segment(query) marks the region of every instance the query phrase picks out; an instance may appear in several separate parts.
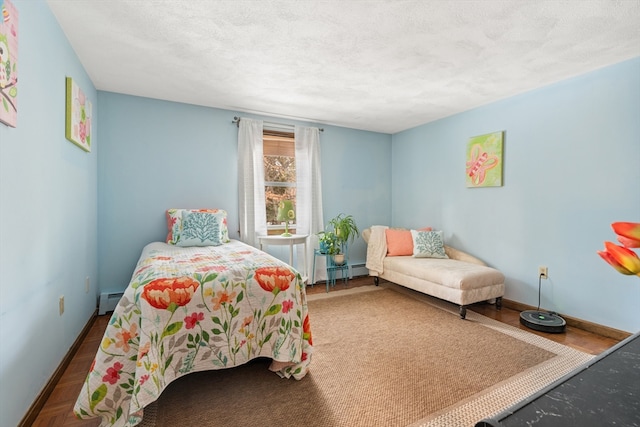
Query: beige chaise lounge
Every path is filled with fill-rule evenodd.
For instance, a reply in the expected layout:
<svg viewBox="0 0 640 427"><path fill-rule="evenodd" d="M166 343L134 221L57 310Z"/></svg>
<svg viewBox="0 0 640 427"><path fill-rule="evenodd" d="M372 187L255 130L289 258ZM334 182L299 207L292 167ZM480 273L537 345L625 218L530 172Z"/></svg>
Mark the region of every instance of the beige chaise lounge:
<svg viewBox="0 0 640 427"><path fill-rule="evenodd" d="M443 259L435 258L418 258L411 256L386 256L386 244L381 241L380 230L374 230L374 238L377 242L372 242L372 228L363 230L362 236L368 245L367 252L367 267L369 271L369 275L374 277L375 284L379 285L379 277L397 284L459 305L459 312L462 319L466 318L466 306L477 302L495 300L496 306L500 310L502 297L505 289L504 280L504 275L496 269L489 267L479 259L449 246L444 246L447 258Z"/></svg>

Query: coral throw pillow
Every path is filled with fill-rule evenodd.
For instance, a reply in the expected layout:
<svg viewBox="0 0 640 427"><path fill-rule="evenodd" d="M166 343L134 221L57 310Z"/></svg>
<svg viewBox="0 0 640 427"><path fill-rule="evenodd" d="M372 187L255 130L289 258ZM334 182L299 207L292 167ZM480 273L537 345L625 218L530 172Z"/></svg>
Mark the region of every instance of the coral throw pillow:
<svg viewBox="0 0 640 427"><path fill-rule="evenodd" d="M413 255L413 238L410 230L398 229L387 229L385 230L387 246L387 256L408 256Z"/></svg>

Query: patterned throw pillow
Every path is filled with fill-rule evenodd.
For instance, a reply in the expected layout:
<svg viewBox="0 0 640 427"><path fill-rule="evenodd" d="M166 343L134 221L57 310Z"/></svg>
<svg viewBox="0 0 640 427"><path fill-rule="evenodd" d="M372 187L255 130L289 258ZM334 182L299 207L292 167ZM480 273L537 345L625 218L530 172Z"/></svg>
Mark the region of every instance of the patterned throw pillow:
<svg viewBox="0 0 640 427"><path fill-rule="evenodd" d="M181 238L175 245L184 247L193 246L218 246L221 244L220 237L220 230L222 219L221 215L217 213L201 212L195 212L183 210Z"/></svg>
<svg viewBox="0 0 640 427"><path fill-rule="evenodd" d="M173 245L175 245L179 239L180 235L180 231L182 226L182 213L183 209L167 209L166 214L168 232L166 240L166 243Z"/></svg>
<svg viewBox="0 0 640 427"><path fill-rule="evenodd" d="M177 245L178 242L182 240L183 220L183 212L196 212L216 214L220 215L221 219L220 226L220 232L219 241L222 243L229 243L229 237L227 223L227 211L220 209L167 209L166 214L168 232L166 240L166 243L173 245Z"/></svg>
<svg viewBox="0 0 640 427"><path fill-rule="evenodd" d="M413 256L419 258L419 257L432 258L448 258L445 252L443 236L443 231L423 231L411 230L414 250L413 251Z"/></svg>

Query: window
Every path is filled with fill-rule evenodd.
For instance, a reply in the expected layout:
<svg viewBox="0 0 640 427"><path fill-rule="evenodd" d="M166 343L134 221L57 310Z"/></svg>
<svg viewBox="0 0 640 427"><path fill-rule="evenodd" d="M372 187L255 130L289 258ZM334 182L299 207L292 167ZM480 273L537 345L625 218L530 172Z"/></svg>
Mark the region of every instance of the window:
<svg viewBox="0 0 640 427"><path fill-rule="evenodd" d="M284 223L277 219L279 203L283 200L291 200L296 206L296 178L295 145L294 133L268 130L263 130L263 150L265 181L265 191L266 217L268 234L278 234L284 230ZM289 231L295 232L296 219L289 221Z"/></svg>

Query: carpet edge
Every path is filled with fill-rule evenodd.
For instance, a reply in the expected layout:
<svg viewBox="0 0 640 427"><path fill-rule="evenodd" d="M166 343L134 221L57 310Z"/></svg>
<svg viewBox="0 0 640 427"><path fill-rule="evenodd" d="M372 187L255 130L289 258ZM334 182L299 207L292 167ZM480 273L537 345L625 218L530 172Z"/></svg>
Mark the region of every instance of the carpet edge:
<svg viewBox="0 0 640 427"><path fill-rule="evenodd" d="M474 322L509 336L555 354L556 356L494 385L447 408L443 409L409 425L407 427L471 426L482 419L493 416L540 390L577 368L585 364L595 356L572 348L532 333L498 321L467 309L466 321ZM458 316L458 307L454 304L390 283L384 283L383 287L415 298L425 303L452 314Z"/></svg>

